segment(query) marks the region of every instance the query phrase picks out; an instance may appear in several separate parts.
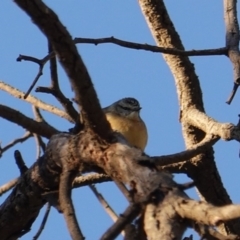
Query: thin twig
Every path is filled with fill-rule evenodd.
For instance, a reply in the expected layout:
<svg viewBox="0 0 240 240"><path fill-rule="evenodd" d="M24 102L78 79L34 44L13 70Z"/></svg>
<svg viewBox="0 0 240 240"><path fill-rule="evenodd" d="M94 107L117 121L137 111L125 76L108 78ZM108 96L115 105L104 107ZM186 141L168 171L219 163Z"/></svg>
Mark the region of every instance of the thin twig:
<svg viewBox="0 0 240 240"><path fill-rule="evenodd" d="M46 211L44 215L44 217L41 224L39 229L33 238L33 240L37 240L41 234L46 224L51 208L51 206L48 202L47 204Z"/></svg>
<svg viewBox="0 0 240 240"><path fill-rule="evenodd" d="M100 203L103 207L104 209L112 219L115 223L117 221L118 217L118 216L108 203L105 199L102 194L99 193L95 186L91 184L90 186L89 184L89 187L92 191Z"/></svg>
<svg viewBox="0 0 240 240"><path fill-rule="evenodd" d="M134 202L133 201L131 194L124 184L123 183L116 180L114 180L115 183L124 195L129 202L130 203Z"/></svg>
<svg viewBox="0 0 240 240"><path fill-rule="evenodd" d="M36 134L34 134L34 135L36 142L36 153L37 151L36 155L36 159L38 159L41 155L41 149L44 152L46 148L46 144L43 141L40 135ZM42 122L49 125L45 120L42 115L38 107L33 106L33 110L36 121L41 122Z"/></svg>
<svg viewBox="0 0 240 240"><path fill-rule="evenodd" d="M57 71L57 65L56 58L55 56L50 59L50 68L51 82L51 86L49 87L40 87L42 86L37 87L35 91L38 92L46 93L51 94L58 100L65 110L71 117L75 122L76 123L80 121L79 113L77 112L73 106L73 103L67 98L65 96L62 92L59 86L58 76ZM53 50L50 41L49 44L49 54L53 54Z"/></svg>
<svg viewBox="0 0 240 240"><path fill-rule="evenodd" d="M8 144L4 147L0 147L0 157L1 157L3 153L9 149L14 146L18 143L22 143L34 135L30 132L26 132L23 136L14 140Z"/></svg>
<svg viewBox="0 0 240 240"><path fill-rule="evenodd" d="M45 122L46 124L46 122L41 113L39 108L33 105L32 108L34 115L36 121L41 122Z"/></svg>
<svg viewBox="0 0 240 240"><path fill-rule="evenodd" d="M76 43L81 43L94 44L96 45L106 43L112 43L123 47L140 50L144 50L159 53L159 52L169 54L175 55L190 56L203 56L222 55L226 55L227 53L227 47L215 49L197 50L193 50L185 51L177 49L154 46L147 44L142 44L133 42L125 41L119 39L114 37L108 37L106 38L100 38L96 39L88 38L75 38L74 41Z"/></svg>
<svg viewBox="0 0 240 240"><path fill-rule="evenodd" d="M30 56L23 55L19 55L19 58L18 56L17 61L23 61L21 60L30 61L36 63L39 65L39 69L37 74L28 90L25 94L23 98L26 99L33 88L39 79L40 77L43 73L43 69L46 63L51 57L55 56L55 54L54 53L50 53L42 59L38 59Z"/></svg>
<svg viewBox="0 0 240 240"><path fill-rule="evenodd" d="M38 159L41 155L41 151L40 138L41 138L38 134L34 134L34 136L36 144L36 159Z"/></svg>
<svg viewBox="0 0 240 240"><path fill-rule="evenodd" d="M137 217L140 212L141 208L139 204L130 204L123 214L121 214L116 222L102 235L101 240L110 240L114 239L119 235L122 230L124 230L125 226L130 223Z"/></svg>
<svg viewBox="0 0 240 240"><path fill-rule="evenodd" d="M239 86L239 84L234 82L233 90L232 91L227 101L225 102L230 105L236 93Z"/></svg>

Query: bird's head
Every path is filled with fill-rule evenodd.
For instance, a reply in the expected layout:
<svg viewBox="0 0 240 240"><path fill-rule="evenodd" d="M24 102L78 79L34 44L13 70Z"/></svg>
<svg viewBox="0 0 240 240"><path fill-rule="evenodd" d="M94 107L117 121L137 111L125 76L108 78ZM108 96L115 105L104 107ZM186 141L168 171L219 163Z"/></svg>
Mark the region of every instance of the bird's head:
<svg viewBox="0 0 240 240"><path fill-rule="evenodd" d="M128 117L139 117L139 113L141 109L139 102L134 98L123 98L115 103L115 108L118 114L121 115Z"/></svg>

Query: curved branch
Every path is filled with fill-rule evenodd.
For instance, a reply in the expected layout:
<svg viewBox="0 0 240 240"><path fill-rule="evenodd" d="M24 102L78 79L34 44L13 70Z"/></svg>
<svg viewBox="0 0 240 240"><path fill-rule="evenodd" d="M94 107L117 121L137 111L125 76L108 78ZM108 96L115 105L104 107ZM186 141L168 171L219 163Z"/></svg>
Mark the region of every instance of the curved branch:
<svg viewBox="0 0 240 240"><path fill-rule="evenodd" d="M240 131L239 127L234 125L230 123L220 123L207 115L207 114L196 109L189 109L191 110L187 111L186 115L182 115L182 120L208 133L213 135L218 136L222 139L227 141L232 140L236 140L240 142Z"/></svg>
<svg viewBox="0 0 240 240"><path fill-rule="evenodd" d="M182 162L188 160L205 151L208 149L219 140L219 137L214 136L210 134L209 134L199 143L189 149L188 149L185 151L174 154L163 156L155 157L151 157L151 160L152 158L154 164L161 169L162 166L171 165Z"/></svg>

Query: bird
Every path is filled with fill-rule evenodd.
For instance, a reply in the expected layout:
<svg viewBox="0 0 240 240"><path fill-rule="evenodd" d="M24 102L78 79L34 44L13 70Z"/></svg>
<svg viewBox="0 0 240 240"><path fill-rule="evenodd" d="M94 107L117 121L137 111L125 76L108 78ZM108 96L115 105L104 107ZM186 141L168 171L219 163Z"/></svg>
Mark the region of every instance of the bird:
<svg viewBox="0 0 240 240"><path fill-rule="evenodd" d="M140 114L141 107L137 99L131 97L127 97L119 100L106 107L102 109L105 114L106 118L110 124L113 131L120 132L130 144L131 145L141 149L143 152L147 144L148 136L147 128L143 120L141 119Z"/></svg>

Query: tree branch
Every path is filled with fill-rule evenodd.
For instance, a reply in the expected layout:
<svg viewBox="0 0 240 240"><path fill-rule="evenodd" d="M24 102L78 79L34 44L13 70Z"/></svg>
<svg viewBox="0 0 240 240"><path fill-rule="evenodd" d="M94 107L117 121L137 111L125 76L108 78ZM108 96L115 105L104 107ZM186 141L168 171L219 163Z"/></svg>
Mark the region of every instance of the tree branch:
<svg viewBox="0 0 240 240"><path fill-rule="evenodd" d="M75 38L74 41L76 44L79 43L95 44L96 45L106 43L111 43L124 47L132 49L149 51L153 52L169 54L175 55L188 56L205 56L222 55L226 55L227 53L227 47L215 49L197 50L192 50L186 51L179 49L154 46L146 44L135 43L135 42L124 41L114 37L108 37L106 38L100 38L96 39L88 38Z"/></svg>
<svg viewBox="0 0 240 240"><path fill-rule="evenodd" d="M73 106L72 102L67 98L64 95L61 90L59 86L57 71L57 65L55 53L53 51L51 44L49 42L49 55L53 53L54 53L54 56L55 57L50 58L50 68L51 82L51 86L49 87L38 87L36 88L36 92L41 92L51 94L58 100L68 114L74 121L75 123L79 122L79 114L75 109Z"/></svg>
<svg viewBox="0 0 240 240"><path fill-rule="evenodd" d="M11 122L15 123L28 130L29 132L38 134L44 137L49 138L53 135L59 132L59 131L45 123L40 123L28 117L16 110L6 106L0 104L0 117L1 117Z"/></svg>
<svg viewBox="0 0 240 240"><path fill-rule="evenodd" d="M38 59L30 56L23 55L19 55L19 58L18 56L17 61L23 61L21 60L30 61L36 63L39 65L39 70L36 76L27 92L25 94L23 98L26 99L33 88L39 79L42 75L43 73L43 69L48 60L56 54L52 53L42 59Z"/></svg>
<svg viewBox="0 0 240 240"><path fill-rule="evenodd" d="M47 204L46 211L44 215L44 217L41 224L39 229L33 238L33 240L37 240L41 234L46 224L51 208L51 206L48 202Z"/></svg>
<svg viewBox="0 0 240 240"><path fill-rule="evenodd" d="M187 115L182 115L183 119L182 120L208 133L213 135L218 136L222 139L227 141L232 140L236 140L240 142L240 131L239 127L234 125L230 123L220 123L212 118L208 116L203 112L199 111L195 109L191 109L185 114Z"/></svg>
<svg viewBox="0 0 240 240"><path fill-rule="evenodd" d="M14 140L5 146L3 147L0 146L0 157L1 157L3 153L9 149L14 146L18 143L22 143L27 140L31 137L33 136L33 134L29 132L26 132L22 137L14 139Z"/></svg>
<svg viewBox="0 0 240 240"><path fill-rule="evenodd" d="M123 214L121 214L117 221L113 224L113 226L108 229L103 235L100 239L103 240L109 240L114 239L119 235L122 230L124 230L125 226L133 221L137 216L140 212L141 208L139 204L131 204L125 211Z"/></svg>
<svg viewBox="0 0 240 240"><path fill-rule="evenodd" d="M61 210L63 213L66 222L68 227L69 232L73 240L82 240L85 238L84 237L79 227L74 208L71 197L71 193L72 173L65 167L64 168L60 176L59 189L59 198ZM64 166L67 166L67 164L64 164Z"/></svg>
<svg viewBox="0 0 240 240"><path fill-rule="evenodd" d="M0 196L1 196L5 193L13 188L17 183L19 178L16 178L12 180L1 186L0 187Z"/></svg>
<svg viewBox="0 0 240 240"><path fill-rule="evenodd" d="M232 203L222 183L221 178L217 170L215 162L214 163L213 149L209 148L206 152L198 155L189 161L188 160L182 168L194 181L201 195L203 195L205 200L217 205L222 205ZM194 66L186 56L163 54L164 59L170 68L174 77L179 101L181 115L184 115L190 108L194 108L204 113L204 110L202 96L199 80L195 72ZM180 38L174 27L174 25L169 16L165 6L163 0L139 0L139 3L148 25L156 42L159 47L172 48L181 50L185 50ZM190 148L199 142L204 138L206 133L190 125L189 122L182 121L182 129L185 142L187 148ZM228 225L233 233L240 233L240 225L236 224L234 229L234 224L228 224ZM206 189L206 184L209 187Z"/></svg>
<svg viewBox="0 0 240 240"><path fill-rule="evenodd" d="M239 27L237 15L237 5L236 7L237 1L235 0L224 0L224 17L226 29L226 47L228 50L228 54L227 54L231 61L233 66L234 76L234 85L233 90L227 102L229 104L230 104L237 90L240 83L240 62L239 41Z"/></svg>
<svg viewBox="0 0 240 240"><path fill-rule="evenodd" d="M155 157L151 157L151 158L156 166L161 168L161 167L178 163L188 160L205 151L219 140L219 138L210 134L209 134L199 143L189 149L188 149L185 151L174 154L163 156Z"/></svg>
<svg viewBox="0 0 240 240"><path fill-rule="evenodd" d="M108 175L104 174L99 174L94 173L84 176L80 176L75 178L72 185L73 185L73 188L76 188L89 185L90 184L102 183L103 182L112 181L112 180Z"/></svg>
<svg viewBox="0 0 240 240"><path fill-rule="evenodd" d="M47 104L40 100L30 95L28 95L27 99L24 99L24 93L17 89L1 81L0 82L0 89L10 94L15 97L30 103L36 107L52 113L66 119L71 122L75 122L74 121L68 114L54 106L49 104Z"/></svg>
<svg viewBox="0 0 240 240"><path fill-rule="evenodd" d="M108 141L111 130L110 125L107 121L105 116L101 109L95 90L94 90L92 82L85 66L70 35L65 27L59 22L57 15L40 0L15 0L16 3L31 17L33 21L48 38L53 48L69 78L72 88L75 93L75 101L79 104L84 124L104 139Z"/></svg>

